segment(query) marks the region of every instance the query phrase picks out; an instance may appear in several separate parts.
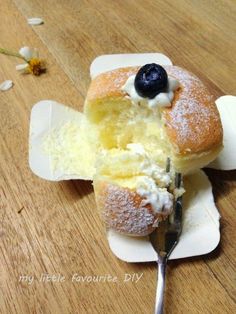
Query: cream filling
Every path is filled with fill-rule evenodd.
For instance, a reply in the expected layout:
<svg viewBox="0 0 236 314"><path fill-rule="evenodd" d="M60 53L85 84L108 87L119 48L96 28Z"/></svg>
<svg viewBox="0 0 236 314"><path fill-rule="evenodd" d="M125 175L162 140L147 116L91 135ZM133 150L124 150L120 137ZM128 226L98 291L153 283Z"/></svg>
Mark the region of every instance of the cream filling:
<svg viewBox="0 0 236 314"><path fill-rule="evenodd" d="M175 195L180 196L184 191L183 189L173 192L174 171L166 172L166 170L158 164L152 155L145 148L141 143L128 143L125 149L114 149L109 151L105 150L102 152L96 164L97 176L106 178L124 188L128 188L135 191L143 198L142 205L150 204L154 213L162 213L166 216L172 212Z"/></svg>
<svg viewBox="0 0 236 314"><path fill-rule="evenodd" d="M144 157L140 167L140 171L141 173L150 177L155 180L156 184L160 187L166 187L170 185L172 181L171 177L171 173L167 173L164 169L157 165L157 163L152 160L149 156L149 155L145 150L142 144L138 143L132 143L127 145L127 148L133 153Z"/></svg>
<svg viewBox="0 0 236 314"><path fill-rule="evenodd" d="M136 91L134 84L135 79L135 75L133 75L128 78L126 82L122 87L121 89L128 94L133 104L137 104L140 103L145 105L151 109L155 109L159 107L167 107L171 106L171 103L174 98L174 91L177 90L180 85L179 81L171 77L168 77L168 85L167 90L168 91L157 94L153 99L145 98L141 97Z"/></svg>
<svg viewBox="0 0 236 314"><path fill-rule="evenodd" d="M127 144L127 149L136 154L144 157L140 167L140 172L145 175L139 177L137 183L137 193L142 197L146 199L142 201L142 205L150 204L152 208L155 213L164 213L164 215L168 215L172 213L174 199L179 197L184 194L185 191L183 187L174 189L173 194L170 193L167 189L171 184L173 180L173 174L170 172L166 172L166 170L157 165L149 156L145 150L142 144L138 143Z"/></svg>
<svg viewBox="0 0 236 314"><path fill-rule="evenodd" d="M161 187L166 187L170 185L172 181L170 173L167 173L164 169L160 167L155 163L147 159L141 165L141 169L143 173L152 178L153 178L160 188Z"/></svg>
<svg viewBox="0 0 236 314"><path fill-rule="evenodd" d="M169 215L172 211L173 207L174 195L169 192L167 188L171 185L173 177L173 173L168 173L156 163L145 149L141 143L128 143L126 149L127 150L118 150L117 152L113 151L113 155L106 154L105 168L103 165L105 159L101 160L100 168L101 172L100 175L104 175L113 176L113 180L123 187L135 188L136 192L143 198L142 205L150 204L154 213L162 213L165 215ZM133 187L129 186L132 182L131 177L135 178ZM127 165L129 165L129 171L126 173Z"/></svg>
<svg viewBox="0 0 236 314"><path fill-rule="evenodd" d="M164 213L165 215L169 215L172 211L174 198L173 194L169 193L166 188L161 188L157 186L155 181L152 178L144 176L146 177L141 177L138 181L137 192L140 196L145 198L146 199L142 201L142 205L150 204L155 214L160 213Z"/></svg>

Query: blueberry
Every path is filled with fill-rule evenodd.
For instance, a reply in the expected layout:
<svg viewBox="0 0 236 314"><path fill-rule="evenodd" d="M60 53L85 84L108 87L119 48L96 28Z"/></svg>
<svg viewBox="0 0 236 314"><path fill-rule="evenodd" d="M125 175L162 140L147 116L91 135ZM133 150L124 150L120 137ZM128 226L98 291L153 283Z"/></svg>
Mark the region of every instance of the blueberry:
<svg viewBox="0 0 236 314"><path fill-rule="evenodd" d="M164 68L157 64L153 63L151 64L147 64L140 68L135 78L134 84L136 91L141 97L148 98L153 98L158 94L165 91L167 87L168 81L168 77L166 72Z"/></svg>

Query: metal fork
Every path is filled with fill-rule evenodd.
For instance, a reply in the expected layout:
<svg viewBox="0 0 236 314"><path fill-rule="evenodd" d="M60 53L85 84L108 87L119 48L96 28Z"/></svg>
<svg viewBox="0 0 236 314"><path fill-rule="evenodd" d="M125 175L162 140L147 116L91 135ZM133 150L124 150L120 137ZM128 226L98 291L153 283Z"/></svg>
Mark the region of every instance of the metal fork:
<svg viewBox="0 0 236 314"><path fill-rule="evenodd" d="M178 197L175 201L173 213L169 218L164 221L160 222L157 228L150 234L149 238L152 245L157 254L158 272L157 284L156 297L155 310L155 314L163 314L164 297L165 281L165 277L167 261L171 253L177 244L181 233L182 227L182 197ZM175 173L175 187L180 189L182 182L182 175L179 173ZM168 159L166 168L169 172L170 168L170 162Z"/></svg>

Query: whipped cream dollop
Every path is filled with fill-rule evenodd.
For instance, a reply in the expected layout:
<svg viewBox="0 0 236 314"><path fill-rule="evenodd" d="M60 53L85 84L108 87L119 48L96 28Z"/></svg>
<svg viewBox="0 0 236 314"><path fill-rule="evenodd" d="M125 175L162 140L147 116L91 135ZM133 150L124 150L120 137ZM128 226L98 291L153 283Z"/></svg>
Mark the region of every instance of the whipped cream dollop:
<svg viewBox="0 0 236 314"><path fill-rule="evenodd" d="M137 192L140 196L145 198L146 199L142 200L142 204L144 207L147 203L151 205L154 212L155 213L163 213L167 215L171 214L173 207L174 196L166 190L168 189L166 188L162 188L158 187L153 179L149 177L146 176L139 178Z"/></svg>
<svg viewBox="0 0 236 314"><path fill-rule="evenodd" d="M140 171L142 174L139 178L137 184L137 193L143 198L142 205L150 204L155 214L156 213L164 213L164 215L169 215L172 211L173 207L174 195L168 192L167 188L168 188L172 181L171 174L164 169L159 166L148 154L141 143L127 143L127 149L138 156L142 156L143 160L140 165L141 167Z"/></svg>
<svg viewBox="0 0 236 314"><path fill-rule="evenodd" d="M156 184L160 187L166 187L170 185L172 181L170 172L167 173L165 169L161 168L149 155L145 150L142 144L140 143L131 143L127 144L127 149L132 153L137 155L138 156L142 156L143 158L141 165L140 165L142 174L150 177L155 180Z"/></svg>
<svg viewBox="0 0 236 314"><path fill-rule="evenodd" d="M141 168L143 173L148 176L155 180L155 183L160 187L166 187L170 185L172 181L171 176L171 175L168 171L168 174L165 169L162 168L152 161L150 160L146 160L142 163Z"/></svg>
<svg viewBox="0 0 236 314"><path fill-rule="evenodd" d="M135 79L135 75L133 75L128 78L126 82L122 87L121 89L128 94L134 104L142 103L147 104L147 105L150 109L154 109L158 107L167 107L171 106L171 103L174 98L174 91L178 89L180 85L179 81L169 76L168 79L167 91L166 92L162 92L158 94L153 98L152 99L148 98L144 98L139 95L138 94L135 88L134 83Z"/></svg>

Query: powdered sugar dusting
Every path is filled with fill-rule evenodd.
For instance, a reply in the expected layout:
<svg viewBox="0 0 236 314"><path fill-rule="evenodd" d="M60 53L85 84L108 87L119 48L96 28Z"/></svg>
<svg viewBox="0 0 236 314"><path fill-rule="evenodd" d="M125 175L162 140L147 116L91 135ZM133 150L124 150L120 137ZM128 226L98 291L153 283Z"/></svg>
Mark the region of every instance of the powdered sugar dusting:
<svg viewBox="0 0 236 314"><path fill-rule="evenodd" d="M138 68L130 67L132 68L129 68L124 71L124 69L119 70L114 70L106 73L108 77L111 77L113 81L114 87L116 90L120 90L121 92L121 87L123 86L127 79L129 77L133 75L137 72ZM116 73L119 72L118 74ZM115 80L114 78L115 75Z"/></svg>
<svg viewBox="0 0 236 314"><path fill-rule="evenodd" d="M145 207L141 203L135 202L136 193L131 191L127 189L121 188L115 185L108 185L105 194L105 202L103 208L103 217L108 227L114 229L119 232L127 234L138 235L146 235L150 233L150 229L153 226L155 219L154 215Z"/></svg>
<svg viewBox="0 0 236 314"><path fill-rule="evenodd" d="M179 99L178 98L174 105L168 113L170 119L167 119L167 127L174 130L176 134L178 146L184 146L189 145L190 147L197 147L201 145L207 137L211 136L212 128L218 125L214 123L219 122L219 117L213 102L212 103L213 98L209 93L201 81L194 75L176 66L166 67L168 74L172 75L180 81L183 91Z"/></svg>

